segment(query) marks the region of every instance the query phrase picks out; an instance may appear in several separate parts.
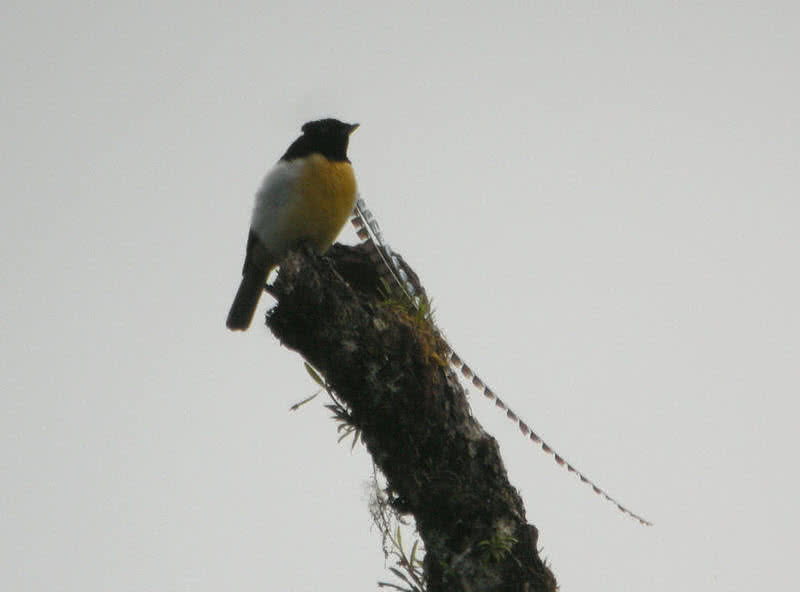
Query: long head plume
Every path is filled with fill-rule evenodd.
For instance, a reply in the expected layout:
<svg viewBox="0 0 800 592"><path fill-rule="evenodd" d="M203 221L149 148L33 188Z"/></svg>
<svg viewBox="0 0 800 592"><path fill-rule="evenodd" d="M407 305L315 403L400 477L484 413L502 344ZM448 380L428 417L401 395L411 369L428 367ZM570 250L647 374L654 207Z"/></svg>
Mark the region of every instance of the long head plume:
<svg viewBox="0 0 800 592"><path fill-rule="evenodd" d="M502 400L496 394L463 360L452 347L449 362L452 368L461 374L468 383L489 399L494 401L496 406L506 412L506 416L516 424L523 435L543 450L547 454L552 455L558 464L577 476L580 481L591 487L594 493L614 504L618 510L646 526L652 526L652 522L626 508L559 454L538 435ZM385 280L397 285L408 299L418 308L420 302L417 291L384 237L377 221L366 205L363 199L358 197L351 221L357 232L359 239L374 246L374 261L380 264Z"/></svg>

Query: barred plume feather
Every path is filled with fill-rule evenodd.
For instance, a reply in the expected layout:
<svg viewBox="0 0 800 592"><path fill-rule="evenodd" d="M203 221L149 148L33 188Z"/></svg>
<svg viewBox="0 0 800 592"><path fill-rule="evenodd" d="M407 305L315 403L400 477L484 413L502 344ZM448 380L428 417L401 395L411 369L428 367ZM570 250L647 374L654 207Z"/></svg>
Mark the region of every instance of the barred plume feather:
<svg viewBox="0 0 800 592"><path fill-rule="evenodd" d="M497 407L505 411L508 418L516 423L522 434L546 453L553 456L556 463L573 473L596 493L616 506L618 510L646 526L652 526L651 522L629 510L557 453L514 412L496 394L450 346L449 364L456 372L460 371L466 382L490 400L494 400ZM376 219L367 207L363 199L358 197L351 221L356 230L359 239L372 245L374 254L373 260L385 273L385 279L399 286L407 298L418 308L420 301L416 289L412 284L389 245L384 238Z"/></svg>

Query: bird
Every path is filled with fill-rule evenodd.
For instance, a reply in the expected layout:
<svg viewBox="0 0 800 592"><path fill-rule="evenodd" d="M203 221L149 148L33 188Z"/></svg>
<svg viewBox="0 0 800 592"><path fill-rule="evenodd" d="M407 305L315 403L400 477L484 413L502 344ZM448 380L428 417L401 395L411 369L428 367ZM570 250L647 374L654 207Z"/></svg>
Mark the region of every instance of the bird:
<svg viewBox="0 0 800 592"><path fill-rule="evenodd" d="M306 122L301 128L302 133L290 146L265 177L255 197L247 243L241 281L227 317L226 326L232 330L245 331L250 325L270 272L278 265L290 249L306 241L317 253L322 254L330 247L349 218L357 199L357 187L355 174L347 153L350 135L360 126L329 118Z"/></svg>

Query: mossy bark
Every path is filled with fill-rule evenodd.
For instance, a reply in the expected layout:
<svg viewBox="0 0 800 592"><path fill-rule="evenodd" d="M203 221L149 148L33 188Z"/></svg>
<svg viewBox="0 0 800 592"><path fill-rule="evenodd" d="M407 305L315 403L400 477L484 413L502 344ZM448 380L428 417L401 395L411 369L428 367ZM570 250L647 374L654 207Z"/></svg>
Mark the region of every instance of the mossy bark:
<svg viewBox="0 0 800 592"><path fill-rule="evenodd" d="M369 246L347 247L336 245L322 258L302 249L290 253L282 263L277 280L270 290L279 302L268 314L267 325L284 345L295 350L322 372L340 399L346 403L373 459L386 478L395 507L413 515L426 550L424 566L428 592L532 592L556 590L555 578L537 553L537 529L527 523L524 506L516 489L510 485L495 439L485 432L473 417L463 389L453 371L445 364L446 352L435 331L421 329L420 320L398 306L386 306L375 265L369 258Z"/></svg>

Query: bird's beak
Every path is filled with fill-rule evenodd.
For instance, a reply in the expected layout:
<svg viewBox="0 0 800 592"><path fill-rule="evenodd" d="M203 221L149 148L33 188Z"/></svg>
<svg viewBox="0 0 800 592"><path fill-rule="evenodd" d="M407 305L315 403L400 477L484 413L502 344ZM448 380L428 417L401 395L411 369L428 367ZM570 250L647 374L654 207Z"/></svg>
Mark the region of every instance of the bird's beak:
<svg viewBox="0 0 800 592"><path fill-rule="evenodd" d="M356 123L355 124L351 124L350 127L348 134L348 135L353 133L359 126L361 124Z"/></svg>

